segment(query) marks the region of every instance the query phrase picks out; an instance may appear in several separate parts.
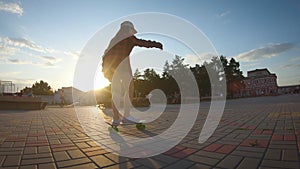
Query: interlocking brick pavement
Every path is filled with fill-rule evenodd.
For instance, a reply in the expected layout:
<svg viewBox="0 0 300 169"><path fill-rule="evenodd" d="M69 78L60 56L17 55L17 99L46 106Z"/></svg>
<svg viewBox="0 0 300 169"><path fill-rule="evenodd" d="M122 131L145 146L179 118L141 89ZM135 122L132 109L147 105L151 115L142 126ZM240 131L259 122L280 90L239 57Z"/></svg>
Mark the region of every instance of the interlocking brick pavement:
<svg viewBox="0 0 300 169"><path fill-rule="evenodd" d="M200 104L199 114L193 127L186 137L176 146L161 154L146 158L132 158L122 157L110 152L96 142L95 138L103 144L111 144L107 138L102 132L110 128L106 126L102 127L95 123L93 137L86 133L77 116L74 108L68 108L48 107L44 110L34 111L0 111L0 168L15 168L19 169L28 168L73 168L170 168L237 168L241 169L254 168L300 168L300 95L285 95L281 96L237 99L227 101L222 119L213 135L204 143L198 143L198 138L206 117L210 105L208 101ZM143 132L137 130L132 126L120 126L120 132L137 137L145 138L159 134L166 130L175 121L180 105L169 105L160 117L147 125L147 130ZM92 107L82 107L88 111Z"/></svg>

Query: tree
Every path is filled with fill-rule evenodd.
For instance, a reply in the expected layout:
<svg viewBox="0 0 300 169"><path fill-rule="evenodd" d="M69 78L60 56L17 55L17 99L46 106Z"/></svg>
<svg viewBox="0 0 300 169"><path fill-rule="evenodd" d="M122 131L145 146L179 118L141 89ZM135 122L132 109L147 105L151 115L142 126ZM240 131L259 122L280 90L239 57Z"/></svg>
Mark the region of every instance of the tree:
<svg viewBox="0 0 300 169"><path fill-rule="evenodd" d="M35 95L49 95L53 94L53 92L47 82L45 82L42 80L39 82L34 82L36 83L32 85L32 93Z"/></svg>
<svg viewBox="0 0 300 169"><path fill-rule="evenodd" d="M190 68L194 75L197 82L199 91L201 96L209 96L211 92L210 80L207 72L206 69L205 65L207 65L207 62L204 62L204 64L200 66L201 65L196 64L195 67L190 67Z"/></svg>
<svg viewBox="0 0 300 169"><path fill-rule="evenodd" d="M243 85L242 81L244 77L242 74L242 72L239 67L240 67L240 64L233 58L232 57L228 63L228 61L226 57L221 55L220 58L221 61L223 65L226 77L227 91L228 96L232 98L232 96L233 98L235 93L239 93L241 89L242 87L243 89Z"/></svg>
<svg viewBox="0 0 300 169"><path fill-rule="evenodd" d="M156 73L154 69L150 69L148 68L144 71L144 75L142 76L144 79L144 80L152 82L158 79L160 79L160 78L159 74Z"/></svg>
<svg viewBox="0 0 300 169"><path fill-rule="evenodd" d="M25 95L32 94L32 88L28 87L26 87L22 89L21 92L21 93Z"/></svg>
<svg viewBox="0 0 300 169"><path fill-rule="evenodd" d="M141 78L142 77L141 73L138 68L137 68L134 73L133 78L135 80L137 80Z"/></svg>
<svg viewBox="0 0 300 169"><path fill-rule="evenodd" d="M239 67L240 66L239 62L238 62L233 58L231 58L228 66L229 68L229 72L230 70L229 74L230 76L229 80L234 80L234 81L238 80L242 80L244 78L242 74L242 72Z"/></svg>

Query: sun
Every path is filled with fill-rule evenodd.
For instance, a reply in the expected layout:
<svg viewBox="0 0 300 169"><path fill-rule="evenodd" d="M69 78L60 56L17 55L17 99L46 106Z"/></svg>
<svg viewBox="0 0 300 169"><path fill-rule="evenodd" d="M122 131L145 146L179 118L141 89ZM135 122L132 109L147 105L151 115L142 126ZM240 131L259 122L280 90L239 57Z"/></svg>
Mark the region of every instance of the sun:
<svg viewBox="0 0 300 169"><path fill-rule="evenodd" d="M95 78L94 79L94 90L102 89L103 88L109 85L110 83L104 76L102 72L100 71L99 70L96 74Z"/></svg>

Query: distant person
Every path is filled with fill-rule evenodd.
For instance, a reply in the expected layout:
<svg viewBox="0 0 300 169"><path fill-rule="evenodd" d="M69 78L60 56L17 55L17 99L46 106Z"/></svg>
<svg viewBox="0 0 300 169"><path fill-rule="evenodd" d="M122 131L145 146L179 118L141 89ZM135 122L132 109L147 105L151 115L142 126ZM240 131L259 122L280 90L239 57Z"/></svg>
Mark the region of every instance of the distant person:
<svg viewBox="0 0 300 169"><path fill-rule="evenodd" d="M59 106L63 107L65 103L64 94L64 90L61 90L60 97L61 101L61 105Z"/></svg>
<svg viewBox="0 0 300 169"><path fill-rule="evenodd" d="M112 84L112 90L111 88L112 97L113 120L112 125L118 126L122 120L126 123L135 122L139 121L130 115L130 104L132 99L134 95L134 88L132 80L132 71L129 56L132 50L136 46L149 48L153 47L156 48L163 49L163 45L161 43L153 41L139 39L134 36L137 32L135 29L133 24L129 21L124 21L121 25L120 29L115 36L110 42L108 47L104 53L102 65L102 70L105 76ZM124 117L121 119L115 103L114 104L113 100L121 101L121 97L124 97ZM123 96L121 93L122 88L126 90ZM126 99L129 98L130 100Z"/></svg>

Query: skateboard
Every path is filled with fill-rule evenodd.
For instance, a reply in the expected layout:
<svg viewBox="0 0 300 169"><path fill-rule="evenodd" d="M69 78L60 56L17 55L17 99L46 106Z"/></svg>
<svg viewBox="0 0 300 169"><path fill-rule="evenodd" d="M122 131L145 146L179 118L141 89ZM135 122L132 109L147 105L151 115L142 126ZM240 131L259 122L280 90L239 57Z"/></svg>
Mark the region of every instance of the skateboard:
<svg viewBox="0 0 300 169"><path fill-rule="evenodd" d="M135 125L135 126L138 130L142 130L141 131L146 129L146 125L142 123L124 123L126 124L121 123L120 125L119 123L119 126L134 125ZM119 132L119 130L118 126L116 126L111 123L107 121L104 122L107 124L113 129L118 132Z"/></svg>
<svg viewBox="0 0 300 169"><path fill-rule="evenodd" d="M102 107L98 106L97 107L102 110L102 114L105 122L107 124L113 129L118 132L119 131L118 126L116 126L111 123L112 119L111 114L109 116L109 112L107 113L103 112L106 110L102 109L100 108ZM120 123L119 126L134 125L135 125L135 127L139 130L144 130L146 129L146 125L142 123L144 122L142 121L138 122L126 123Z"/></svg>

